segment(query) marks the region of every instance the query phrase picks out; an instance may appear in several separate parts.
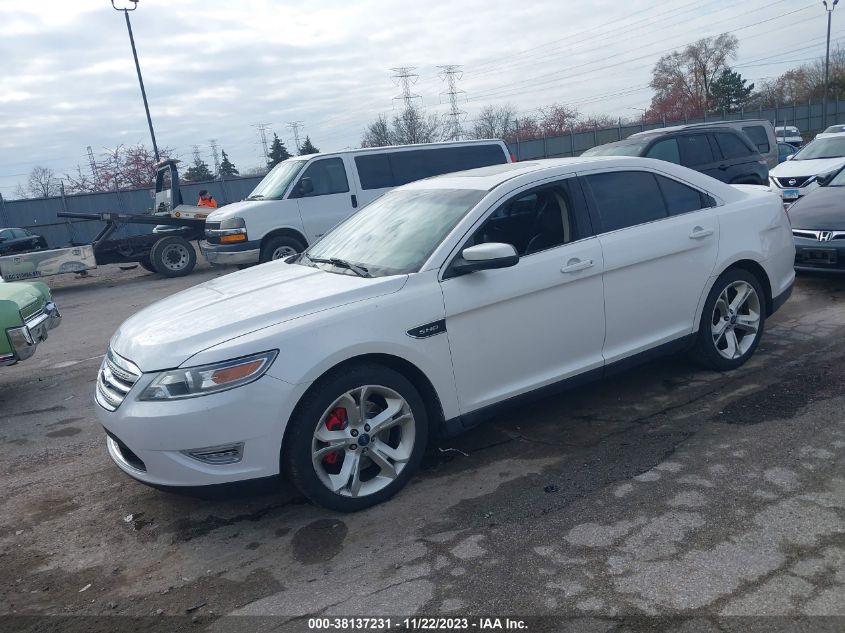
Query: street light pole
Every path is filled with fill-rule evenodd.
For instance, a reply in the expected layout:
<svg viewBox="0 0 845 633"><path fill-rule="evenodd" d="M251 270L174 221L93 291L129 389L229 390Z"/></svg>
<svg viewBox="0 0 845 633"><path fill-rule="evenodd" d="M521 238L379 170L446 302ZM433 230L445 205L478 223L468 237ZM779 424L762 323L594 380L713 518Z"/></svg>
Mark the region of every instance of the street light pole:
<svg viewBox="0 0 845 633"><path fill-rule="evenodd" d="M829 56L832 13L839 0L833 0L829 7L827 0L823 0L823 4L827 13L827 31L826 50L825 67L824 90L823 102L822 125L822 129L826 129L827 125L827 108L829 77Z"/></svg>
<svg viewBox="0 0 845 633"><path fill-rule="evenodd" d="M153 148L155 159L158 163L160 159L150 113L146 94L140 67L128 12L133 11L137 9L138 0L127 0L133 3L132 9L124 8L118 8L115 4L115 0L111 0L112 5L115 10L124 12L125 19L140 87Z"/></svg>

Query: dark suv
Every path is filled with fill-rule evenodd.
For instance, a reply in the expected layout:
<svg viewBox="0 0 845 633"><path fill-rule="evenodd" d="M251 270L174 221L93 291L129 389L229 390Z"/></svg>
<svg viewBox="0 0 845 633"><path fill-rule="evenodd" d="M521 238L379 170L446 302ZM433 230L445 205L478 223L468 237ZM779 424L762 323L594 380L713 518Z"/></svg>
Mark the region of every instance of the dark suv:
<svg viewBox="0 0 845 633"><path fill-rule="evenodd" d="M33 250L47 249L47 243L44 238L25 229L17 228L0 228L0 256L15 253L27 252Z"/></svg>
<svg viewBox="0 0 845 633"><path fill-rule="evenodd" d="M731 184L754 184L763 185L768 183L768 166L756 147L744 133L734 129L709 126L705 129L697 128L674 131L658 130L621 141L595 147L584 152L582 156L602 156L609 155L646 157L664 160L685 166Z"/></svg>

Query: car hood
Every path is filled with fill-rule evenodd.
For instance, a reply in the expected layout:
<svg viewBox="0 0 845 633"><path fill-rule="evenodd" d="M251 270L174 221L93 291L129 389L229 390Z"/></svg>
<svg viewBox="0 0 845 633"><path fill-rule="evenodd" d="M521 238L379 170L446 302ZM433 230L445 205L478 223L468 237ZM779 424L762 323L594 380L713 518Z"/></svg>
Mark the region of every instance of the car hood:
<svg viewBox="0 0 845 633"><path fill-rule="evenodd" d="M789 208L789 215L792 226L797 229L816 230L836 230L841 231L845 230L845 187L820 187L800 199Z"/></svg>
<svg viewBox="0 0 845 633"><path fill-rule="evenodd" d="M395 292L404 285L408 275L374 278L363 278L345 274L328 273L324 270L276 261L215 279L169 297L142 310L123 323L111 340L111 348L120 355L130 360L145 372L178 367L195 354L226 341L274 325L321 311Z"/></svg>
<svg viewBox="0 0 845 633"><path fill-rule="evenodd" d="M0 302L14 305L13 312L22 314L24 318L28 318L45 304L50 298L49 290L45 284L38 282L33 283L27 282L5 282L0 284ZM3 327L10 327L19 324L16 322L11 324L0 324Z"/></svg>
<svg viewBox="0 0 845 633"><path fill-rule="evenodd" d="M845 157L840 157L836 158L819 159L803 160L789 160L782 163L770 170L770 175L779 178L794 176L795 177L807 177L827 173L845 165Z"/></svg>
<svg viewBox="0 0 845 633"><path fill-rule="evenodd" d="M210 213L206 219L207 222L218 222L224 219L237 216L242 210L247 209L251 211L263 205L278 203L278 200L244 200L234 203L228 204Z"/></svg>

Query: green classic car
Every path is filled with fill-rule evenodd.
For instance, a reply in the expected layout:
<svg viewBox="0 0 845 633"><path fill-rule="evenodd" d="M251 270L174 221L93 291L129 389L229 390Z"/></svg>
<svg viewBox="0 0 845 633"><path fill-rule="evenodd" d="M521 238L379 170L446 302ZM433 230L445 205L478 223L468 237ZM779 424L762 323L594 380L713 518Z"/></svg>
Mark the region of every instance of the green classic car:
<svg viewBox="0 0 845 633"><path fill-rule="evenodd" d="M48 331L58 326L61 321L61 315L51 296L49 288L42 282L4 282L0 277L0 334L0 366L11 365L27 359L33 355L38 344L47 338Z"/></svg>

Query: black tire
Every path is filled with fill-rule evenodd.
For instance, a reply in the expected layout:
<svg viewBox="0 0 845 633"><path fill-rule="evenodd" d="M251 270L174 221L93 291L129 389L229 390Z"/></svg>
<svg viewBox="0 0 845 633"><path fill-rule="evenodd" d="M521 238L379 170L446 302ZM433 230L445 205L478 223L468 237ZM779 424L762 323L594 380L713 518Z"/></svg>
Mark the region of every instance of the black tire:
<svg viewBox="0 0 845 633"><path fill-rule="evenodd" d="M262 245L260 253L260 263L264 263L289 256L295 253L301 253L306 247L301 241L293 237L281 235L283 236L275 236L270 238ZM274 254L283 249L291 250L294 252L288 252L280 257L274 257Z"/></svg>
<svg viewBox="0 0 845 633"><path fill-rule="evenodd" d="M149 254L140 259L139 262L140 266L146 270L153 273L157 273L158 272L152 264Z"/></svg>
<svg viewBox="0 0 845 633"><path fill-rule="evenodd" d="M428 416L423 399L412 383L401 374L389 368L375 364L363 364L330 374L314 385L298 404L290 420L285 434L281 455L281 471L286 473L292 483L311 501L328 509L343 512L352 512L362 510L387 500L404 487L416 471L423 457L429 434ZM339 396L365 385L373 385L386 388L399 394L408 406L414 421L413 445L407 461L394 480L379 490L359 497L345 496L332 491L322 482L312 461L312 445L315 431L330 407ZM376 442L374 437L367 442Z"/></svg>
<svg viewBox="0 0 845 633"><path fill-rule="evenodd" d="M767 307L766 298L759 279L753 274L744 269L733 268L724 272L715 282L708 296L704 306L695 343L692 352L693 358L708 368L718 371L727 371L735 369L742 365L753 355L763 334ZM734 358L728 358L719 351L721 345L729 344L723 336L718 341L714 340L713 327L725 321L731 331L737 317L717 318L721 310L717 311L717 305L723 292L738 282L744 282L753 288L756 295L759 314L759 324L753 334L743 330L735 336L743 346L746 336L753 336L745 350ZM742 316L743 306L740 307L738 316ZM730 299L730 289L728 295Z"/></svg>
<svg viewBox="0 0 845 633"><path fill-rule="evenodd" d="M149 256L150 261L156 272L166 277L182 277L191 273L196 264L196 253L192 244L180 236L167 236L156 241L151 250Z"/></svg>

